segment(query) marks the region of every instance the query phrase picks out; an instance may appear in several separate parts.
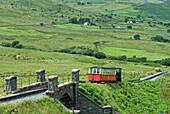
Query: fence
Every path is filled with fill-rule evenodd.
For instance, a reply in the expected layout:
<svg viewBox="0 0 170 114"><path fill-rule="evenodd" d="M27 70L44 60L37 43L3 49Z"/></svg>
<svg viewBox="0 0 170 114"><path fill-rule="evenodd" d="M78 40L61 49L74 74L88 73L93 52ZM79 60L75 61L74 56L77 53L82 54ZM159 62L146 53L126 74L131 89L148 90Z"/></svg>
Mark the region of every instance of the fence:
<svg viewBox="0 0 170 114"><path fill-rule="evenodd" d="M58 81L59 84L63 84L63 83L71 81L72 77L71 74L67 74L65 75L59 76Z"/></svg>
<svg viewBox="0 0 170 114"><path fill-rule="evenodd" d="M26 85L30 85L30 84L38 82L37 81L37 75L31 75L27 76L20 78L17 79L17 88L22 87Z"/></svg>

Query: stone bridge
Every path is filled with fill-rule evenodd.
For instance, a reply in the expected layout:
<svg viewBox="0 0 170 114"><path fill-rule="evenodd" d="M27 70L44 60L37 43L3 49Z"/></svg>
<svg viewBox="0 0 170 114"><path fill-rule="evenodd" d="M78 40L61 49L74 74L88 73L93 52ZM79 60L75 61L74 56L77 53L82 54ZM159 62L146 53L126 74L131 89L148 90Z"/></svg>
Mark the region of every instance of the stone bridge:
<svg viewBox="0 0 170 114"><path fill-rule="evenodd" d="M33 100L36 98L41 98L47 96L54 98L57 102L62 104L64 106L65 110L69 111L71 113L90 114L112 114L113 112L111 106L106 106L102 107L85 95L81 92L79 90L79 69L73 69L72 72L72 81L67 82L60 84L58 82L58 76L50 76L48 77L48 81L45 80L45 70L41 70L37 71L37 79L39 80L38 83L32 84L31 85L20 88L17 88L17 77L15 76L13 76L6 78L6 90L7 92L12 91L13 95L2 97L0 99L1 104L6 103L14 103L22 101L29 99Z"/></svg>

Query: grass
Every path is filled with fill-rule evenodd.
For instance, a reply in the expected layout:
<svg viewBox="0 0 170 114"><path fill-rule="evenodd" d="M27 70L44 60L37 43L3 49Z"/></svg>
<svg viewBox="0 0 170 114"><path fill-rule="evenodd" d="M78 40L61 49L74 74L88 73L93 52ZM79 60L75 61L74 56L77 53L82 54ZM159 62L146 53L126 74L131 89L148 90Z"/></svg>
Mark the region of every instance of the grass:
<svg viewBox="0 0 170 114"><path fill-rule="evenodd" d="M69 112L64 111L63 107L54 100L53 98L45 97L46 98L37 99L33 101L29 100L24 101L19 103L11 104L0 105L0 109L3 113L8 114L15 113L19 114L28 113L46 113L57 114L55 113L62 114L66 114Z"/></svg>
<svg viewBox="0 0 170 114"><path fill-rule="evenodd" d="M168 73L169 74L165 74L162 79L163 79L162 85L161 85L164 98L166 103L168 107L169 110L170 108L170 86L169 88L170 82L170 74Z"/></svg>
<svg viewBox="0 0 170 114"><path fill-rule="evenodd" d="M86 47L94 50L94 42L100 42L99 50L109 56L120 56L125 55L128 57L135 55L138 57L147 57L148 60L160 60L170 57L170 47L169 43L152 42L149 38L159 35L170 40L170 34L166 32L168 28L162 25L156 24L159 22L169 23L170 22L168 14L169 14L169 0L164 3L155 1L151 3L131 0L113 0L115 1L97 0L93 1L87 0L82 0L86 5L78 5L77 1L71 0L67 1L53 0L19 1L13 0L1 0L0 7L0 44L4 42L12 43L14 41L19 41L24 47L23 49L19 49L0 47L0 76L21 75L35 74L36 70L42 69L46 69L46 79L49 75L56 74L54 75L70 74L72 69L80 69L80 73L87 73L89 67L94 66L119 67L123 68L123 79L124 81L129 79L143 77L155 72L156 65L146 65L139 63L102 59L95 59L97 58L76 54L71 54L56 52L52 52L55 50L59 50L74 47L72 46L81 47ZM81 26L81 24L70 24L69 19L77 16L78 21L81 18L89 18L91 22L96 24L96 26ZM0 77L0 96L6 95L2 91L5 90L5 77ZM163 85L164 89L163 90L164 95L166 96L168 89L168 79L164 78ZM113 107L123 113L128 112L120 107L117 102L113 102ZM128 24L124 21L128 16L130 21L135 19L136 23ZM170 67L159 65L160 69L170 71ZM141 40L134 40L133 36L137 34L141 35ZM117 27L126 27L123 30L111 28L112 24ZM87 82L87 75L83 76L80 76L80 80ZM22 59L12 57L16 55L20 55ZM126 29L130 24L133 29ZM109 86L103 84L103 87L110 88ZM31 100L27 103L35 104ZM140 14L142 18L136 18ZM40 26L40 22L44 24L44 26ZM169 100L166 101L169 107ZM91 2L91 4L87 4L87 2ZM151 25L147 23L151 21ZM167 100L170 97L166 97ZM9 107L13 107L11 104ZM25 109L29 112L29 109ZM101 26L101 29L98 27Z"/></svg>
<svg viewBox="0 0 170 114"><path fill-rule="evenodd" d="M123 61L110 60L104 59L102 60L87 56L61 53L57 52L46 52L30 50L17 49L11 48L7 48L1 47L1 51L0 62L1 66L0 68L1 76L20 75L22 75L35 74L37 70L41 69L45 69L47 74L46 74L48 78L49 75L58 74L70 74L73 68L74 69L80 69L80 73L87 73L90 66L96 66L119 67L123 68L123 73L135 72L139 73L144 76L148 75L147 73L151 71L155 72L153 68L155 67L142 65L141 63L131 63ZM1 79L1 83L0 90L2 94L5 87L5 81L3 77ZM133 77L129 74L123 74L123 79L125 80L131 78L135 78ZM24 58L22 59L17 59L13 58L13 55L18 55L18 54ZM163 66L161 66L162 69L168 70L170 69ZM86 77L81 77L87 79L87 74ZM29 59L27 60L23 59L25 58Z"/></svg>
<svg viewBox="0 0 170 114"><path fill-rule="evenodd" d="M160 94L159 83L159 81L155 82L148 81L142 82L138 84L130 83L128 83L125 81L118 84L103 84L105 85L99 84L82 84L84 85L80 86L80 90L92 99L99 104L103 106L108 105L108 104L112 106L112 108L115 112L124 113L128 113L132 114L137 113L144 113L142 112L149 113L159 113L163 111L166 108L164 103L162 99L159 98Z"/></svg>

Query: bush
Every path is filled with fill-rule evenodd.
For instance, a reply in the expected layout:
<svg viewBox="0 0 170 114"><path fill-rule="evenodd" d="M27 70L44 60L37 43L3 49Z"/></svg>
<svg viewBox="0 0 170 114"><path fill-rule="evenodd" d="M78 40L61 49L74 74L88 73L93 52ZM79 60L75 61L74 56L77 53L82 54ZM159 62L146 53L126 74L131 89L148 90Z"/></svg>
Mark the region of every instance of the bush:
<svg viewBox="0 0 170 114"><path fill-rule="evenodd" d="M62 49L58 51L60 52L67 53L71 53L71 50L69 49Z"/></svg>
<svg viewBox="0 0 170 114"><path fill-rule="evenodd" d="M18 44L13 47L15 48L19 48L19 49L23 48L23 45L22 44Z"/></svg>
<svg viewBox="0 0 170 114"><path fill-rule="evenodd" d="M170 33L170 29L168 29L167 32Z"/></svg>
<svg viewBox="0 0 170 114"><path fill-rule="evenodd" d="M0 45L6 47L11 47L11 43L5 43L5 42Z"/></svg>
<svg viewBox="0 0 170 114"><path fill-rule="evenodd" d="M136 40L140 40L140 35L135 35L134 38Z"/></svg>
<svg viewBox="0 0 170 114"><path fill-rule="evenodd" d="M90 49L89 49L83 53L85 54L83 55L93 56L94 54L94 50Z"/></svg>
<svg viewBox="0 0 170 114"><path fill-rule="evenodd" d="M85 22L89 22L90 24L90 19L88 18L80 18L79 21L80 24L84 24Z"/></svg>
<svg viewBox="0 0 170 114"><path fill-rule="evenodd" d="M71 23L75 24L79 23L77 21L77 18L75 17L73 18L71 18L70 21Z"/></svg>
<svg viewBox="0 0 170 114"><path fill-rule="evenodd" d="M140 18L141 16L142 15L137 15L137 18Z"/></svg>
<svg viewBox="0 0 170 114"><path fill-rule="evenodd" d="M14 47L19 44L19 41L13 41L11 46Z"/></svg>
<svg viewBox="0 0 170 114"><path fill-rule="evenodd" d="M132 29L132 26L127 26L128 29Z"/></svg>
<svg viewBox="0 0 170 114"><path fill-rule="evenodd" d="M113 60L118 60L118 57L114 56L109 56L108 59Z"/></svg>
<svg viewBox="0 0 170 114"><path fill-rule="evenodd" d="M166 39L161 36L157 36L159 35L156 36L151 38L152 41L163 42L169 42L170 44L170 40Z"/></svg>
<svg viewBox="0 0 170 114"><path fill-rule="evenodd" d="M44 24L42 23L40 23L40 26L44 26Z"/></svg>
<svg viewBox="0 0 170 114"><path fill-rule="evenodd" d="M160 61L161 64L166 66L170 66L170 58L167 58Z"/></svg>
<svg viewBox="0 0 170 114"><path fill-rule="evenodd" d="M97 52L97 54L96 52L94 56L99 59L107 58L106 57L106 55L102 52Z"/></svg>

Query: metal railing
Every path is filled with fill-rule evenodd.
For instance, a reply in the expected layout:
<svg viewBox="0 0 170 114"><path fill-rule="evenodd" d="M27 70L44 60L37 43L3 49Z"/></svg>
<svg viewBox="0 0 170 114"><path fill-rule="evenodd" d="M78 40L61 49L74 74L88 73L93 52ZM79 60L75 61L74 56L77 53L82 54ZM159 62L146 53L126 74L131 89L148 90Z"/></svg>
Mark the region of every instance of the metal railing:
<svg viewBox="0 0 170 114"><path fill-rule="evenodd" d="M71 74L67 74L65 75L59 76L58 81L59 84L63 84L63 83L71 81L72 77Z"/></svg>
<svg viewBox="0 0 170 114"><path fill-rule="evenodd" d="M17 79L17 88L22 87L26 85L30 85L30 84L38 82L37 81L37 75L30 75L20 78Z"/></svg>

